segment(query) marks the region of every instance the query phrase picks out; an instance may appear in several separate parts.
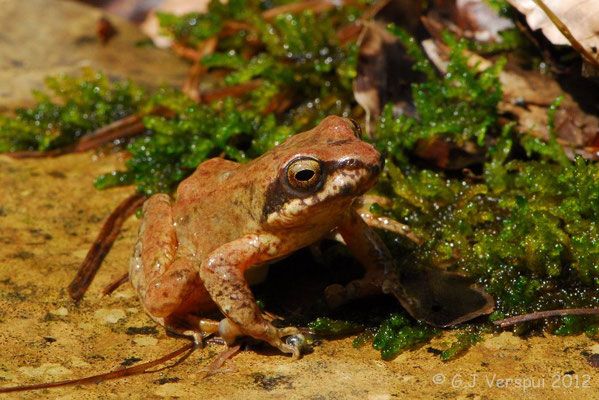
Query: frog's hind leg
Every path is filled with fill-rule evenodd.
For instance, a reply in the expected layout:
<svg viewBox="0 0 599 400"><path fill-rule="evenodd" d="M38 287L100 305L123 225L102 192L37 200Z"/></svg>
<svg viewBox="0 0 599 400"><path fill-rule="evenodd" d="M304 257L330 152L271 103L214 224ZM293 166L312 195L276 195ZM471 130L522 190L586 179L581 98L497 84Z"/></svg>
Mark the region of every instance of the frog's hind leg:
<svg viewBox="0 0 599 400"><path fill-rule="evenodd" d="M145 310L154 320L173 333L193 337L196 342L218 330L218 322L196 318L190 314L214 309L215 307L204 287L194 266L196 262L191 256L178 256L183 251L179 248L172 216L171 201L168 195L158 193L146 201L143 208L143 218L134 254L130 267L130 279L139 296Z"/></svg>
<svg viewBox="0 0 599 400"><path fill-rule="evenodd" d="M195 259L188 257L176 258L163 275L159 275L149 282L143 299L145 309L149 314L169 331L175 334L192 337L198 346L207 336L218 332L219 325L217 321L197 317L194 313L213 311L215 306L203 285L195 268Z"/></svg>
<svg viewBox="0 0 599 400"><path fill-rule="evenodd" d="M182 315L171 315L165 318L152 318L157 322L164 327L168 332L178 336L182 336L191 338L197 347L203 347L204 340L210 336L219 334L219 321L199 317L189 313Z"/></svg>

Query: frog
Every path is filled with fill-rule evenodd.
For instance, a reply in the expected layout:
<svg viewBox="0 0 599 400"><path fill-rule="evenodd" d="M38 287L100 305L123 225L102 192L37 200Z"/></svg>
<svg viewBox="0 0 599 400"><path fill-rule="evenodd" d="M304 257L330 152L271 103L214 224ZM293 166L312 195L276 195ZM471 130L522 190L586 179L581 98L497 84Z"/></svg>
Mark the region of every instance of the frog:
<svg viewBox="0 0 599 400"><path fill-rule="evenodd" d="M147 314L170 332L192 337L199 343L209 335L217 334L230 346L241 336L249 336L269 344L297 359L300 355L300 345L286 339L299 333L297 327L277 328L261 313L246 278L246 269L284 257L297 250L311 245L323 238L338 235L366 270L364 276L345 285L332 285L326 289L327 300L338 305L354 299L385 291L399 284L391 256L380 238L363 220L352 206L358 198L373 188L384 166L384 157L374 146L362 140L360 127L355 121L338 116L328 116L311 130L293 135L259 157L244 164L220 158L213 158L201 163L193 173L179 184L173 200L168 194L154 194L144 203L138 237L129 268L130 280ZM216 309L225 317L219 321L200 317Z"/></svg>

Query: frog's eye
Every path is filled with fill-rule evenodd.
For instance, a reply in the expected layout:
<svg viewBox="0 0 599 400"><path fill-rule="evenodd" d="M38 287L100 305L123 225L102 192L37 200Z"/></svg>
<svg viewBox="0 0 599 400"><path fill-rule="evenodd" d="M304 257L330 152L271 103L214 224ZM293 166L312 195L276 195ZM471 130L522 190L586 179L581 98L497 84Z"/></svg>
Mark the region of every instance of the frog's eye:
<svg viewBox="0 0 599 400"><path fill-rule="evenodd" d="M304 158L293 161L287 166L287 174L286 172L287 181L292 188L304 191L312 189L318 185L321 181L322 175L322 169L321 164L319 161L312 158Z"/></svg>
<svg viewBox="0 0 599 400"><path fill-rule="evenodd" d="M355 136L359 139L361 139L362 133L360 126L355 120L351 119L347 118L349 119L346 119L351 128L354 133Z"/></svg>

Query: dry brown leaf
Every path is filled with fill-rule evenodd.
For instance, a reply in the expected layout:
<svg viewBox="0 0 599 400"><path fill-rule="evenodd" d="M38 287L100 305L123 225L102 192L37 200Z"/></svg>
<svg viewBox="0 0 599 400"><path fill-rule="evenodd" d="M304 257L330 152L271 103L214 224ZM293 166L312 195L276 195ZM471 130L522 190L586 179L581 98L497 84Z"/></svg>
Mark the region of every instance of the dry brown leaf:
<svg viewBox="0 0 599 400"><path fill-rule="evenodd" d="M546 141L550 137L547 112L549 107L560 95L565 95L555 115L555 126L558 141L562 144L571 158L575 154L579 154L588 159L599 159L598 147L599 135L599 118L583 111L577 101L561 87L554 77L535 71L524 70L509 62L499 75L503 90L503 99L498 105L500 113L513 116L517 121L519 130L540 138ZM440 71L445 72L447 65L447 48L431 40L423 42L423 47L431 60ZM475 65L482 70L492 65L489 61L471 52L469 62L471 66Z"/></svg>
<svg viewBox="0 0 599 400"><path fill-rule="evenodd" d="M498 32L515 27L511 20L501 16L494 10L483 0L435 0L433 5L427 13L426 18L434 21L439 24L439 29L449 31L458 36L476 40L482 42L497 42L502 40Z"/></svg>
<svg viewBox="0 0 599 400"><path fill-rule="evenodd" d="M501 16L496 12L483 0L456 0L456 9L457 13L456 20L458 26L463 30L471 31L475 40L483 42L496 41L500 41L499 32L515 27L512 21L506 18Z"/></svg>
<svg viewBox="0 0 599 400"><path fill-rule="evenodd" d="M593 58L599 64L599 1L595 0L543 0L543 2L550 11L565 25L572 35ZM556 45L571 45L571 43L551 20L546 13L532 0L508 0L510 4L523 14L525 15L528 24L532 30L541 29L546 38L552 43Z"/></svg>
<svg viewBox="0 0 599 400"><path fill-rule="evenodd" d="M422 80L422 75L412 70L413 60L408 56L404 47L398 39L388 31L386 27L388 23L394 23L410 32L415 32L422 8L418 0L398 0L389 2L376 13L373 21L364 22L364 28L358 40L360 48L358 56L357 75L353 85L354 96L356 100L364 109L366 113L366 135L371 133L371 116L375 117L379 115L384 105L389 102L394 103L397 114L414 115L415 111L412 105L411 84Z"/></svg>

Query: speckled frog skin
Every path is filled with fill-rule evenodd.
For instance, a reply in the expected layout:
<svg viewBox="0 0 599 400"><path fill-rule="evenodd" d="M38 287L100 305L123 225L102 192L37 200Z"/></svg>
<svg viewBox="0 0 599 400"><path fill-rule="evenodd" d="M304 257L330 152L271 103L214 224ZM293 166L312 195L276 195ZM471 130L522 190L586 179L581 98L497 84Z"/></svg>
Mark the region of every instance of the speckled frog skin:
<svg viewBox="0 0 599 400"><path fill-rule="evenodd" d="M230 345L238 336L247 335L266 342L295 357L300 355L299 348L286 342L284 338L297 332L296 328L277 328L263 318L244 275L244 271L251 266L281 257L333 233L339 233L352 252L366 268L366 276L345 286L335 285L327 289L327 299L333 303L341 303L350 299L379 292L385 286L399 284L388 251L378 238L351 207L355 199L373 187L384 164L383 157L374 147L360 139L359 127L353 121L330 115L313 129L293 136L260 157L244 165L218 158L203 162L193 174L179 185L174 202L167 194L156 194L145 202L139 236L130 265L130 279L147 313L170 331L194 337L199 343L206 335L217 333ZM201 319L200 315L216 308L225 316L220 322Z"/></svg>

